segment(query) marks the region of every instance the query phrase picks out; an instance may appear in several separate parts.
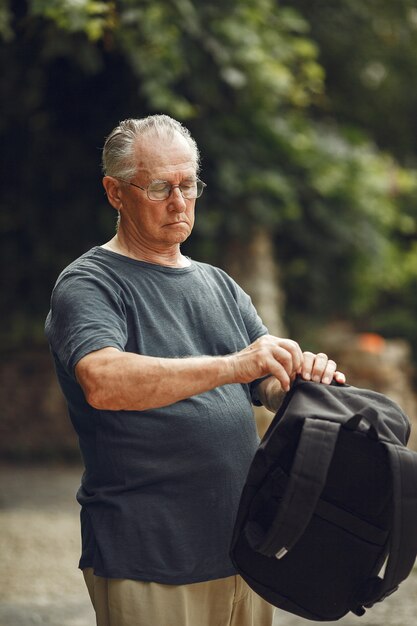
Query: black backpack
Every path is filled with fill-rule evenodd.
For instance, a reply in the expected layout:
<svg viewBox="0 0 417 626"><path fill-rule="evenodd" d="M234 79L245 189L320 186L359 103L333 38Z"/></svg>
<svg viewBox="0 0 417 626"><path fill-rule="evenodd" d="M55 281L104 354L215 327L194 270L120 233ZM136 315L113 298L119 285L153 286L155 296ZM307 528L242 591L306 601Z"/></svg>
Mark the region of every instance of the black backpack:
<svg viewBox="0 0 417 626"><path fill-rule="evenodd" d="M405 448L410 432L409 420L398 405L380 393L347 385L324 385L297 379L261 442L250 468L240 501L231 548L231 558L237 570L253 590L273 605L307 619L322 621L337 620L350 611L362 616L366 609L394 592L411 571L417 552L417 453Z"/></svg>

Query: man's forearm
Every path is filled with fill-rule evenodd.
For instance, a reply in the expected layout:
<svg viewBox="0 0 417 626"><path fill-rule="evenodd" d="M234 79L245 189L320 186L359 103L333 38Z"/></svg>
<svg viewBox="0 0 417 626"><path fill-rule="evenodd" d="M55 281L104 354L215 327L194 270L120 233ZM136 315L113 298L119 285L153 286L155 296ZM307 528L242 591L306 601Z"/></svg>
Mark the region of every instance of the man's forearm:
<svg viewBox="0 0 417 626"><path fill-rule="evenodd" d="M93 407L105 410L145 410L168 405L226 384L240 383L244 384L268 376L260 384L258 390L261 402L271 411L276 411L282 400L284 391L288 391L293 378L303 365L303 354L298 344L292 340L280 338L269 335L263 335L238 352L223 356L204 356L181 358L162 358L124 352L112 347L108 347L89 354L82 358L76 366L75 373L87 400ZM321 355L320 371L327 376L327 356ZM314 372L315 363L314 358L307 369L307 373Z"/></svg>
<svg viewBox="0 0 417 626"><path fill-rule="evenodd" d="M257 389L258 397L263 406L275 414L283 400L285 393L282 388L281 383L273 376L269 376L269 377L260 382Z"/></svg>
<svg viewBox="0 0 417 626"><path fill-rule="evenodd" d="M107 348L91 353L82 359L76 367L76 376L82 387L88 402L95 408L106 410L144 410L165 406L225 384L235 382L233 365L229 357L216 357L204 356L184 358L162 358L139 355L120 351L114 348Z"/></svg>

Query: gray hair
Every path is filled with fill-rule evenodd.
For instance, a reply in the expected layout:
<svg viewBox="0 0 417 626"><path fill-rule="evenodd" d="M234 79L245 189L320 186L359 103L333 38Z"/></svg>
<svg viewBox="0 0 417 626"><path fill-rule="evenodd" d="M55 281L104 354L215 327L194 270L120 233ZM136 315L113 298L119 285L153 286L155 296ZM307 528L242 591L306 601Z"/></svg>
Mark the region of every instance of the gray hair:
<svg viewBox="0 0 417 626"><path fill-rule="evenodd" d="M187 128L175 119L163 114L159 114L140 119L127 119L120 122L107 137L102 151L102 168L105 175L123 178L128 180L136 174L137 166L135 159L135 151L139 138L149 135L170 141L177 133L185 139L189 145L198 171L200 163L200 157L197 145Z"/></svg>

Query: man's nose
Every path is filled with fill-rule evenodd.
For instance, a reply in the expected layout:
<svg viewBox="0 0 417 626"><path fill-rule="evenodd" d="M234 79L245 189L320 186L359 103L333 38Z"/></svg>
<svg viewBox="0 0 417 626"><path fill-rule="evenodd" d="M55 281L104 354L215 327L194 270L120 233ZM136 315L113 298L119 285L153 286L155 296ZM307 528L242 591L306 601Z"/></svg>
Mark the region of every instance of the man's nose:
<svg viewBox="0 0 417 626"><path fill-rule="evenodd" d="M170 202L170 206L179 212L183 212L186 207L186 203L184 198L182 195L179 185L173 185L171 190L170 199L169 197Z"/></svg>

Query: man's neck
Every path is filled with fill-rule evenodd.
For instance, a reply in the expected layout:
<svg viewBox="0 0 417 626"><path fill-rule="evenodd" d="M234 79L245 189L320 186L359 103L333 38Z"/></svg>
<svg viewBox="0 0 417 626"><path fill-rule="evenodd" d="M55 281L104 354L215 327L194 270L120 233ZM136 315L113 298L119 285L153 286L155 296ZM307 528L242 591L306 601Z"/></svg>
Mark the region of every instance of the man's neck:
<svg viewBox="0 0 417 626"><path fill-rule="evenodd" d="M180 250L180 244L174 244L163 250L155 250L148 248L146 249L138 245L132 245L117 233L110 241L102 245L103 248L127 257L137 260L164 266L175 267L179 268L190 266L190 261L187 257L183 256Z"/></svg>

